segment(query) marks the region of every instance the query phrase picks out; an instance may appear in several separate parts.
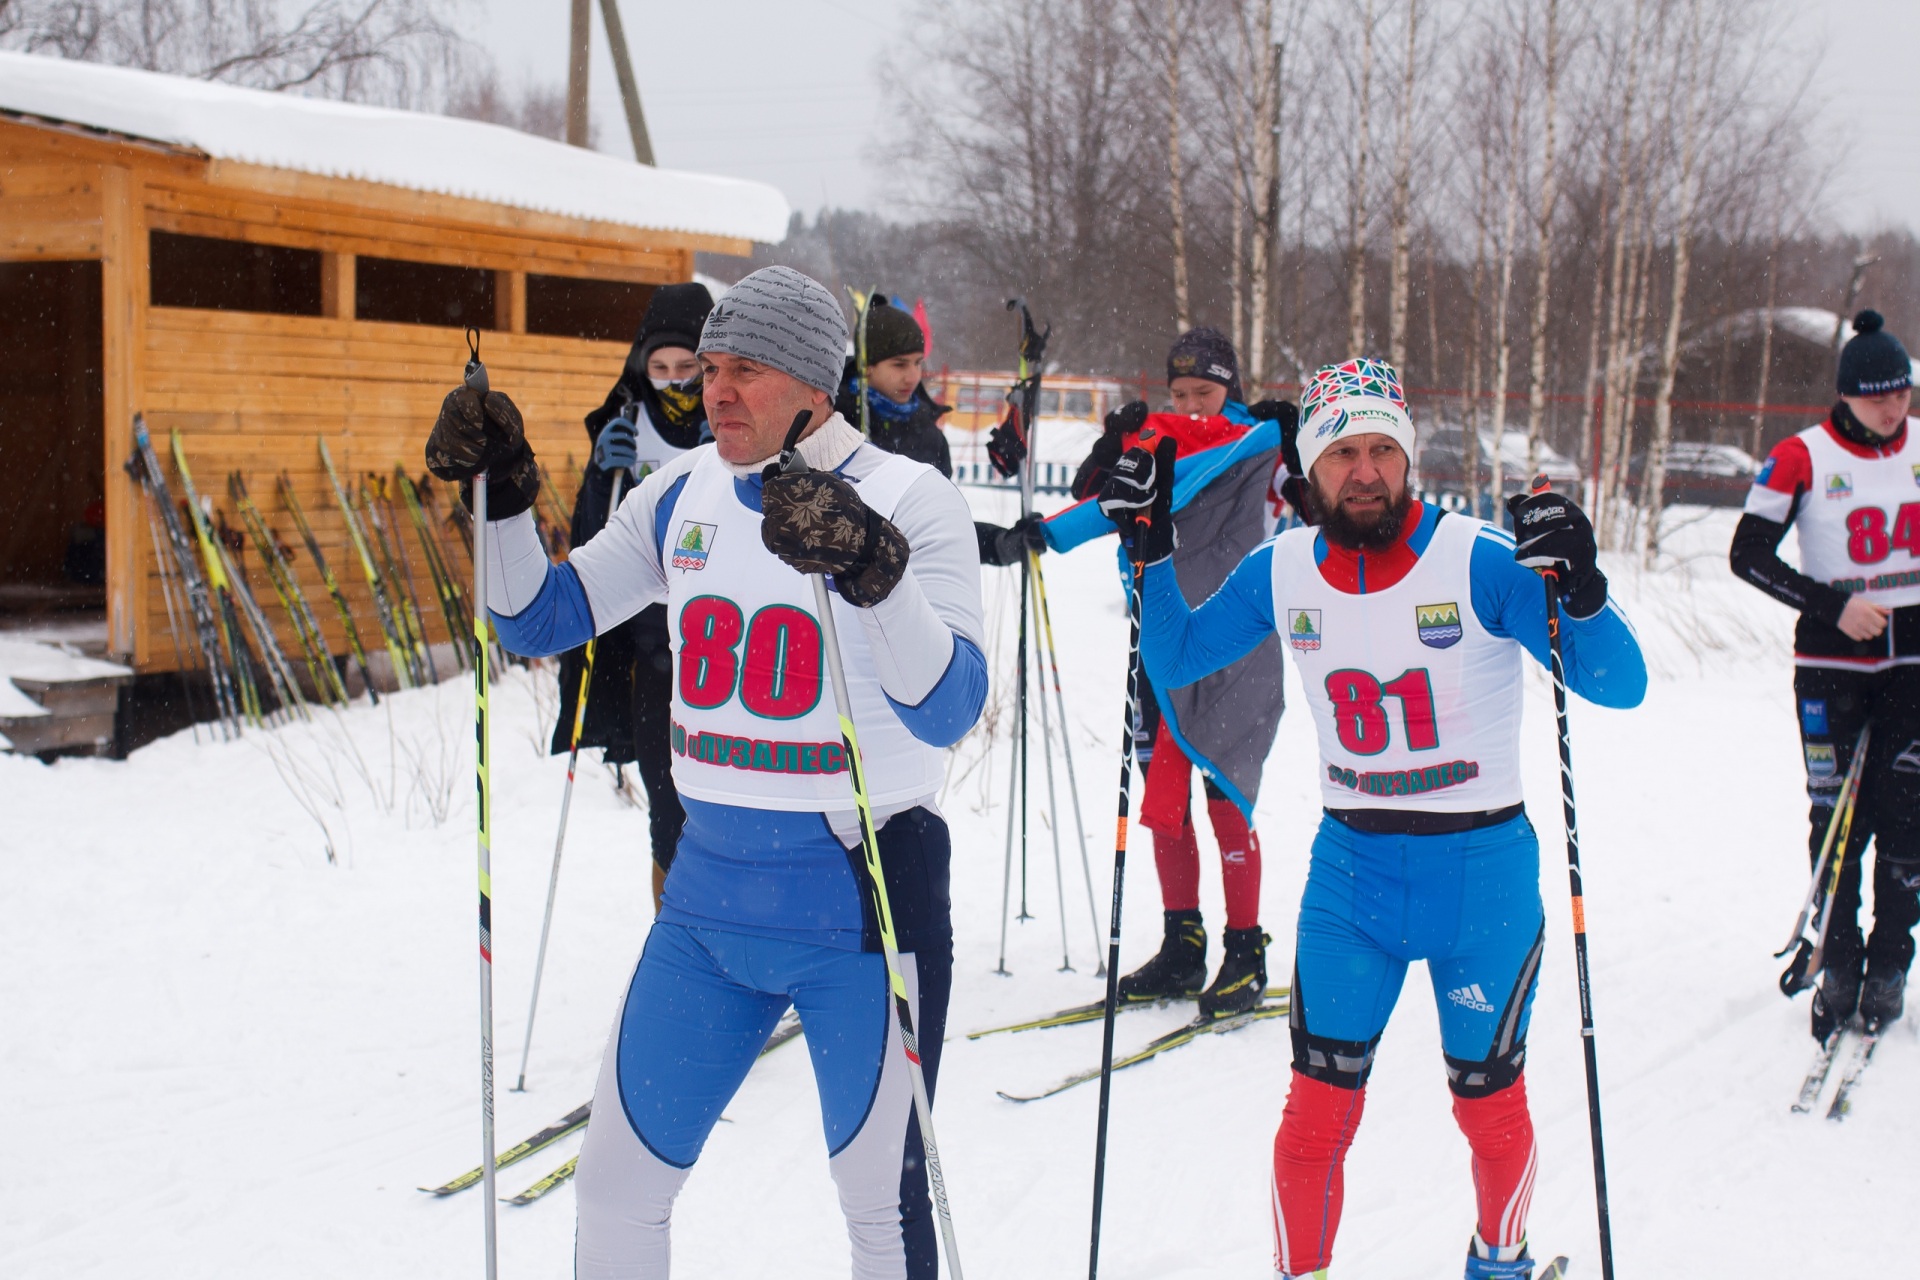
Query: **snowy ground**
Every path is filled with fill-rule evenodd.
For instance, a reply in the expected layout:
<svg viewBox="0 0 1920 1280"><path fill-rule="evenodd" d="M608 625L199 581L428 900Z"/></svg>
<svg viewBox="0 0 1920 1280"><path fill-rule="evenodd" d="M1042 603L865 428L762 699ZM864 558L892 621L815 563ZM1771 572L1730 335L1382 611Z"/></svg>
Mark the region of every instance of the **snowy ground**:
<svg viewBox="0 0 1920 1280"><path fill-rule="evenodd" d="M129 1276L428 1277L479 1273L479 1193L438 1201L416 1192L478 1161L478 1088L469 692L458 681L313 727L212 744L179 734L120 762L0 758L0 1064L10 1139L0 1150L0 1275L68 1279ZM1803 802L1786 661L1791 618L1725 572L1725 514L1678 534L1679 562L1653 576L1614 567L1657 674L1645 708L1624 714L1577 706L1574 727L1619 1275L1879 1275L1911 1249L1920 1137L1920 1045L1908 1023L1890 1035L1844 1127L1787 1113L1809 1053L1805 1003L1780 999L1773 959L1804 883ZM1098 1062L1097 1026L967 1042L961 1031L1097 997L1087 890L1068 839L1065 918L1075 973L1060 974L1060 921L1047 828L1036 825L1028 893L1037 920L1011 928L1007 978L995 977L1004 830L1006 689L990 722L957 750L945 806L954 827L958 967L938 1117L968 1273L981 1278L1075 1274L1084 1265L1095 1098L1091 1087L1022 1108L995 1098ZM643 814L622 805L597 766L586 769L575 802L529 1092L512 1094L564 764L543 754L554 705L551 674L513 672L497 691L494 868L500 1130L505 1147L586 1099L610 1018L649 921ZM1270 1275L1267 1167L1288 1077L1286 1031L1272 1022L1194 1046L1117 1077L1103 1274L1116 1278ZM834 1278L848 1267L804 1051L786 1048L757 1067L678 1204L675 1251L683 1276ZM1416 974L1387 1033L1349 1173L1336 1277L1454 1276L1472 1223L1466 1149L1449 1118L1430 990ZM1525 744L1530 805L1542 837L1550 948L1535 1016L1529 1074L1544 1160L1532 1226L1538 1252L1571 1252L1579 1275L1598 1275L1549 688L1530 675ZM1047 562L1097 897L1103 919L1125 626L1106 548L1087 548ZM1259 809L1273 970L1284 976L1316 804L1310 724L1296 712L1283 725ZM571 1188L528 1208L501 1207L502 1275L570 1276ZM1126 895L1129 966L1157 943L1158 895L1142 848ZM998 673L1011 668L1012 574L989 571ZM502 1173L503 1193L516 1191L573 1153L578 1139ZM1173 1025L1179 1014L1134 1012L1120 1024L1123 1048ZM1217 871L1207 868L1206 904L1219 920Z"/></svg>

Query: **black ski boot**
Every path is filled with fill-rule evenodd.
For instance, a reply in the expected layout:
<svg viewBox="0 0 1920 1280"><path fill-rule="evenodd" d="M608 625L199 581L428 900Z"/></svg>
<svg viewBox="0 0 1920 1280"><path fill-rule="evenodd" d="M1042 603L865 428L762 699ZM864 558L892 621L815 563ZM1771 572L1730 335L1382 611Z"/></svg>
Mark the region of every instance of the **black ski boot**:
<svg viewBox="0 0 1920 1280"><path fill-rule="evenodd" d="M1859 1011L1865 1032L1876 1034L1900 1018L1903 1012L1906 974L1903 969L1870 967L1859 996Z"/></svg>
<svg viewBox="0 0 1920 1280"><path fill-rule="evenodd" d="M1825 1044L1835 1031L1852 1020L1859 1006L1862 981L1860 959L1856 956L1850 960L1826 964L1813 997L1811 1017L1811 1032L1816 1041Z"/></svg>
<svg viewBox="0 0 1920 1280"><path fill-rule="evenodd" d="M1206 982L1207 934L1199 911L1165 911L1165 938L1159 952L1143 966L1118 980L1119 1000L1137 1002L1192 997L1200 993Z"/></svg>
<svg viewBox="0 0 1920 1280"><path fill-rule="evenodd" d="M1267 985L1264 948L1272 940L1258 926L1248 929L1227 929L1224 935L1224 954L1220 970L1213 984L1199 997L1199 1010L1202 1017L1211 1019L1247 1012L1259 1004Z"/></svg>

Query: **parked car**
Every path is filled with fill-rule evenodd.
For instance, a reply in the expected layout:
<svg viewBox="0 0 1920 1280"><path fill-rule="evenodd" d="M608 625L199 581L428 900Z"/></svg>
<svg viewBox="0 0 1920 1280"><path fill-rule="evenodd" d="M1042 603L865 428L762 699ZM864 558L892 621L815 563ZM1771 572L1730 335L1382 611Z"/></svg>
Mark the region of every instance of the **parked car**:
<svg viewBox="0 0 1920 1280"><path fill-rule="evenodd" d="M1465 433L1458 424L1443 423L1422 430L1417 483L1422 490L1464 494L1466 490ZM1542 441L1536 468L1528 469L1528 441L1525 431L1505 431L1500 450L1503 494L1510 495L1525 490L1535 474L1544 472L1555 489L1564 492L1576 492L1581 479L1579 467ZM1475 462L1479 488L1484 494L1492 476L1493 436L1490 429L1477 432L1478 445Z"/></svg>
<svg viewBox="0 0 1920 1280"><path fill-rule="evenodd" d="M1664 498L1666 505L1695 505L1715 507L1742 507L1760 467L1753 457L1737 446L1684 441L1671 444L1666 452ZM1638 501L1647 462L1647 453L1643 450L1630 458L1627 482L1629 494Z"/></svg>

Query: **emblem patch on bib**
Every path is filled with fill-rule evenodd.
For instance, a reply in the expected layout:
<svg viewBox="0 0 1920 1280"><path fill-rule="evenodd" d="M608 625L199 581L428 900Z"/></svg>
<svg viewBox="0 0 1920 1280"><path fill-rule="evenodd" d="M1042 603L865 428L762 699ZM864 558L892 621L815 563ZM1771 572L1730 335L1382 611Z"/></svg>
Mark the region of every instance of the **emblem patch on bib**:
<svg viewBox="0 0 1920 1280"><path fill-rule="evenodd" d="M1322 611L1308 609L1288 609L1287 614L1287 629L1289 646L1298 651L1318 651L1322 645L1321 624Z"/></svg>
<svg viewBox="0 0 1920 1280"><path fill-rule="evenodd" d="M1915 464L1912 469L1913 476L1916 486L1920 486L1920 464Z"/></svg>
<svg viewBox="0 0 1920 1280"><path fill-rule="evenodd" d="M1830 744L1806 743L1804 749L1807 772L1810 778L1830 778L1836 775L1836 756L1834 747Z"/></svg>
<svg viewBox="0 0 1920 1280"><path fill-rule="evenodd" d="M684 570L702 570L706 565L717 530L717 525L685 520L676 539L671 560L671 567Z"/></svg>
<svg viewBox="0 0 1920 1280"><path fill-rule="evenodd" d="M1827 477L1825 495L1826 499L1845 499L1853 497L1853 487L1849 473L1834 473Z"/></svg>
<svg viewBox="0 0 1920 1280"><path fill-rule="evenodd" d="M1440 604L1417 605L1415 609L1416 623L1419 639L1426 646L1438 649L1448 648L1459 642L1464 635L1457 603L1449 602Z"/></svg>

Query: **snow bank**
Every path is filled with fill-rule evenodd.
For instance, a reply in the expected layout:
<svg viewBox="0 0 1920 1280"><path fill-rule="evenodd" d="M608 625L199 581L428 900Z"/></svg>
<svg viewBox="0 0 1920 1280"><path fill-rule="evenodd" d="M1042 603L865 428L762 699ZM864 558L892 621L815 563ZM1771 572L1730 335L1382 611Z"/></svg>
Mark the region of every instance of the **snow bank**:
<svg viewBox="0 0 1920 1280"><path fill-rule="evenodd" d="M785 198L772 186L742 179L654 168L489 123L256 90L133 69L0 51L0 111L74 124L197 151L210 157L338 178L354 179L628 226L778 243L786 234L790 212Z"/></svg>

